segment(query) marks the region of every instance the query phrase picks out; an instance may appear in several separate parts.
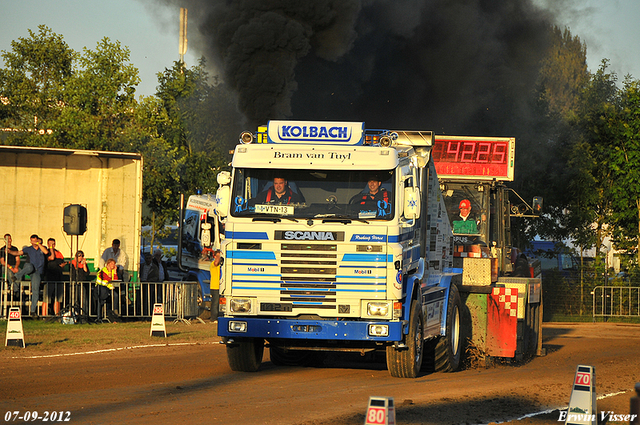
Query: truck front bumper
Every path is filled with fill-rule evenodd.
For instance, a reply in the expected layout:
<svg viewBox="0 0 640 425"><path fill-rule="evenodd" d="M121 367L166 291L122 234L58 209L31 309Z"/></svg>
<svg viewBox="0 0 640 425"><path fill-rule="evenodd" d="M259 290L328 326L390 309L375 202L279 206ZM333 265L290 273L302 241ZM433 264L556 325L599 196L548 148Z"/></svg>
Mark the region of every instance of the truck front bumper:
<svg viewBox="0 0 640 425"><path fill-rule="evenodd" d="M270 338L320 340L371 341L391 342L402 341L403 322L379 321L316 320L276 319L244 317L218 317L218 336L223 337L237 338L244 337L269 339ZM380 330L384 334L379 334Z"/></svg>

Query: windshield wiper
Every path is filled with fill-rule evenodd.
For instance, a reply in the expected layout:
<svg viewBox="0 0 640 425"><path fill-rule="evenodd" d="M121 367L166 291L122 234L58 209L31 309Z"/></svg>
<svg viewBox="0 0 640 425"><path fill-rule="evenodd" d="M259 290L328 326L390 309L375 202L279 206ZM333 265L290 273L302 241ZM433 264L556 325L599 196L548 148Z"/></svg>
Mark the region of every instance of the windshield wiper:
<svg viewBox="0 0 640 425"><path fill-rule="evenodd" d="M289 220L297 223L298 221L297 219L288 217L284 217L280 218L276 217L255 217L251 220L254 222L259 221L270 221L276 223L280 222L283 219Z"/></svg>
<svg viewBox="0 0 640 425"><path fill-rule="evenodd" d="M318 214L313 217L316 218L323 218L322 223L338 222L341 223L348 224L354 221L363 222L361 223L369 224L369 222L365 220L357 218L353 218L348 216L339 216L336 214Z"/></svg>
<svg viewBox="0 0 640 425"><path fill-rule="evenodd" d="M259 221L270 221L274 223L277 223L281 221L281 219L276 217L255 217L251 220L254 222Z"/></svg>

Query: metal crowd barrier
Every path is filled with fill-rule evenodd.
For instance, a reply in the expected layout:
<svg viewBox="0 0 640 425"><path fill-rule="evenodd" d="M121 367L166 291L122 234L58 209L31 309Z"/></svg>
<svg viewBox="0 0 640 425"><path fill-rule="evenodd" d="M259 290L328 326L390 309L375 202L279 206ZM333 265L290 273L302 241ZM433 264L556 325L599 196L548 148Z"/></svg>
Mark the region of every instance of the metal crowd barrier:
<svg viewBox="0 0 640 425"><path fill-rule="evenodd" d="M640 317L640 287L606 286L596 286L593 291L593 317Z"/></svg>
<svg viewBox="0 0 640 425"><path fill-rule="evenodd" d="M105 304L105 311L102 316L109 318L141 318L152 317L154 303L163 303L165 316L181 319L198 317L199 311L198 301L199 291L199 282L166 281L164 282L115 282L109 298ZM95 281L87 282L58 282L41 282L37 312L39 316L47 317L60 316L73 309L75 315L84 316L89 320L97 318L98 303L93 297L93 292L96 285ZM20 291L16 298L13 292L11 282L0 281L2 285L2 295L0 299L0 316L6 318L10 307L22 307L22 314L26 317L29 313L31 304L31 281L20 281Z"/></svg>

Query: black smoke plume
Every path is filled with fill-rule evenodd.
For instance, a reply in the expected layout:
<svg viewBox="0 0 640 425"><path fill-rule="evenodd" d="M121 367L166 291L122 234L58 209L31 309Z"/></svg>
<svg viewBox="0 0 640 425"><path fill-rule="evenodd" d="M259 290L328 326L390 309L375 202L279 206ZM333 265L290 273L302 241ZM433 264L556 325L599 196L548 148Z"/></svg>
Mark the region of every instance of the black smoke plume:
<svg viewBox="0 0 640 425"><path fill-rule="evenodd" d="M158 0L189 9L189 45L214 63L225 82L237 92L240 110L252 126L283 118L310 120L365 121L368 128L426 129L449 134L513 135L529 117L531 101L541 57L547 52L550 18L529 0Z"/></svg>

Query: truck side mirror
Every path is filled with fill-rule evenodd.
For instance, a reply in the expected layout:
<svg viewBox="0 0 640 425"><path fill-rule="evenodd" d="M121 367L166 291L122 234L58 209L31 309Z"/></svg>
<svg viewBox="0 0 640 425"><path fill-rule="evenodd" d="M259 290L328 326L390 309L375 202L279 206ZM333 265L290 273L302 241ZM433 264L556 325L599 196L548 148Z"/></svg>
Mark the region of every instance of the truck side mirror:
<svg viewBox="0 0 640 425"><path fill-rule="evenodd" d="M219 185L229 185L231 181L231 177L230 172L226 171L221 171L217 176L217 181Z"/></svg>
<svg viewBox="0 0 640 425"><path fill-rule="evenodd" d="M231 181L231 174L227 171L221 171L217 176L217 181L219 186L216 192L216 213L218 217L223 218L227 216L227 212L229 208L230 199L230 189L229 185Z"/></svg>
<svg viewBox="0 0 640 425"><path fill-rule="evenodd" d="M227 185L223 186L220 186L216 192L216 198L215 198L217 206L216 207L216 213L218 217L223 218L227 216L227 212L229 208L230 196L230 187Z"/></svg>
<svg viewBox="0 0 640 425"><path fill-rule="evenodd" d="M420 191L418 187L404 187L404 200L403 213L406 219L410 220L414 220L420 217L421 204L420 199Z"/></svg>
<svg viewBox="0 0 640 425"><path fill-rule="evenodd" d="M201 234L201 238L200 238L202 246L205 247L210 247L211 245L211 234L210 230L211 228L211 224L209 223L203 223L201 229L202 229Z"/></svg>
<svg viewBox="0 0 640 425"><path fill-rule="evenodd" d="M533 214L538 215L540 215L542 211L543 203L543 198L540 196L534 196L532 204Z"/></svg>

